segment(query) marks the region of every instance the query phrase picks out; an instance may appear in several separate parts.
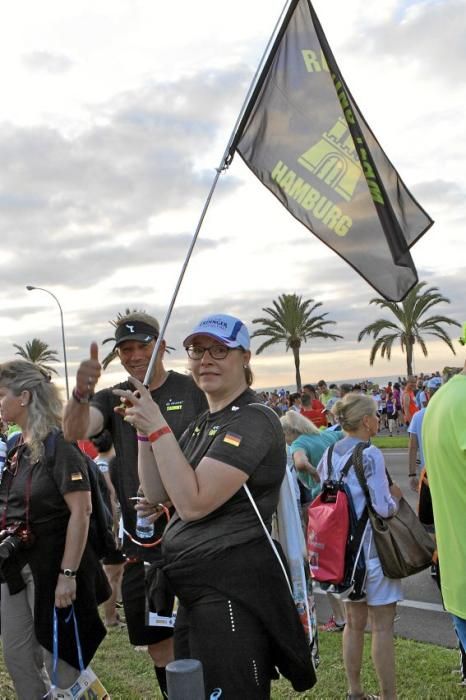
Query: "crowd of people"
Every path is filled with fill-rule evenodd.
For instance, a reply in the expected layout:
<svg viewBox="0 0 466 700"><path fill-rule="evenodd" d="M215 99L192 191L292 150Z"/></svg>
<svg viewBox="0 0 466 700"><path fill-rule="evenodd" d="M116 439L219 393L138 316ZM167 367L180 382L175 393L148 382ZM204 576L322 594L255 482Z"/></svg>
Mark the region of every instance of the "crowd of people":
<svg viewBox="0 0 466 700"><path fill-rule="evenodd" d="M281 416L291 409L302 414L310 420L319 428L332 426L335 422L332 412L332 408L337 400L350 392L371 396L376 403L380 419L380 430L387 430L390 436L406 431L414 414L427 406L429 389L441 387L442 381L441 373L437 371L432 374L421 374L404 378L398 377L398 381L388 381L385 386L380 386L368 380L353 384L343 383L338 385L321 380L314 385L305 383L301 392L291 392L283 388L259 393L262 400Z"/></svg>
<svg viewBox="0 0 466 700"><path fill-rule="evenodd" d="M439 373L403 378L380 387L368 381L358 384L305 384L300 392L277 391L253 392L249 332L241 320L223 313L202 318L184 339L189 375L165 369L165 340L161 341L148 387L143 384L160 329L156 318L137 311L120 318L115 328L114 349L129 380L97 391L101 370L96 342L78 368L75 386L63 413L59 392L46 372L26 360L0 364L0 407L7 445L0 486L1 541L0 556L2 645L5 662L20 700L53 697L51 685L68 689L91 660L109 627L126 628L131 644L147 649L162 696L167 698L166 665L174 659L195 658L202 662L207 698L219 688L225 698L269 699L272 681L280 672L300 692L312 687L316 681L309 643L289 590L284 555L270 534L287 463L295 477L305 532L308 506L320 491L330 468L337 478L357 445L361 445L363 467L373 509L384 518L396 512L401 493L397 484L389 483L382 452L369 443L382 429L390 436L406 430L409 436L409 480L413 490L428 481L433 490L433 507L422 521L438 533L440 566L446 574L443 589L460 641L464 641L466 614L457 583L452 584L448 553L454 545L461 552L465 546L451 535L451 522L445 516L443 473L429 470L430 461L441 464L437 446L444 437L435 420L436 392L443 382ZM393 633L396 603L402 599L401 582L385 577L368 525L362 543L365 566L364 586L356 600L328 593L333 616L320 630L343 632L343 657L351 700L375 697L391 700L396 697ZM113 530L114 546L98 557L91 540L93 486L84 452L92 454L101 476L100 486ZM380 696L367 695L361 685L363 634L369 619L372 633L372 656L380 687ZM354 470L345 478L358 515L365 509L365 494ZM171 617L176 596L177 606L175 628L151 623L149 610ZM450 452L465 450L464 431L457 416ZM83 660L79 659L68 611L72 605L79 630ZM431 432L424 454L422 428L430 420ZM459 514L466 488L453 506Z"/></svg>

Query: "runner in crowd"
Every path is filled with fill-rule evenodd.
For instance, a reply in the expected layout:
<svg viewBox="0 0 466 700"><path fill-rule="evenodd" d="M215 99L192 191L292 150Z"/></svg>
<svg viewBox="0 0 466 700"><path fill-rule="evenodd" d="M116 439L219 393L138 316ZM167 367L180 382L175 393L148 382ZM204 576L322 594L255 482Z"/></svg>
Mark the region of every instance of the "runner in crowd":
<svg viewBox="0 0 466 700"><path fill-rule="evenodd" d="M110 477L110 465L115 456L115 452L111 435L109 430L105 430L91 440L98 453L94 460L98 467L106 488L102 489L102 493L113 520L113 531L115 539L115 546L114 551L108 553L102 561L103 566L112 591L110 598L103 605L105 627L122 627L126 625L120 620L116 602L121 601L121 585L124 567L126 559L120 547L119 532L120 509L114 486Z"/></svg>
<svg viewBox="0 0 466 700"><path fill-rule="evenodd" d="M77 371L76 386L65 410L64 421L64 433L69 441L97 435L104 429L110 430L115 448L116 458L113 479L126 533L123 544L123 550L128 559L123 575L122 592L126 623L131 643L136 646L146 646L153 662L160 687L166 698L165 665L173 659L172 629L146 625L145 583L144 560L152 562L160 561L160 547L143 549L133 542L136 537L136 511L133 503L139 492L139 481L137 467L137 442L135 430L114 411L119 402L110 388L93 393L101 373L97 346L94 342L91 346L90 357L82 362ZM163 358L167 344L162 340L149 388L177 439L187 426L206 406L205 399L190 377L165 369ZM159 331L157 319L144 313L133 312L118 320L115 332L115 348L122 365L129 375L143 381ZM160 538L165 523L161 517L156 523L152 537L147 544ZM131 385L125 382L116 386L122 389L130 389Z"/></svg>
<svg viewBox="0 0 466 700"><path fill-rule="evenodd" d="M321 401L317 397L317 393L315 387L312 385L306 384L303 388L301 413L313 423L317 427L327 427L327 420L325 412L325 408Z"/></svg>
<svg viewBox="0 0 466 700"><path fill-rule="evenodd" d="M203 319L184 340L194 381L204 390L210 409L191 424L178 445L158 405L140 382L132 382L136 391L120 390L116 393L132 405L124 411L125 422L138 428L139 466L142 485L147 498L154 504L169 498L177 509L164 533L162 544L165 562L163 573L180 601L175 634L176 658L197 658L202 662L207 696L231 698L268 699L275 665L300 691L311 687L315 681L309 647L282 569L265 531L269 531L285 470L285 441L278 417L268 408L256 402L259 397L250 389L251 381L249 332L239 319L223 314L217 314ZM256 505L257 513L250 500L251 496Z"/></svg>
<svg viewBox="0 0 466 700"><path fill-rule="evenodd" d="M444 605L452 616L457 635L464 650L466 646L466 540L464 536L466 525L466 362L462 371L453 377L430 399L424 416L422 438L428 479L432 500L439 563L441 571L441 583Z"/></svg>
<svg viewBox="0 0 466 700"><path fill-rule="evenodd" d="M395 399L393 393L387 395L385 407L386 418L387 420L387 425L390 437L392 437L395 429L398 434L399 430L397 423L398 415L398 411L396 407Z"/></svg>
<svg viewBox="0 0 466 700"><path fill-rule="evenodd" d="M328 447L343 438L343 432L339 430L320 430L309 420L303 415L299 415L289 410L281 419L286 442L289 446L295 468L300 482L304 487L301 491L301 498L302 518L306 537L308 523L307 512L309 505L321 490L320 480L316 468L323 454ZM328 592L327 597L333 613L327 623L319 627L320 631L329 632L342 632L346 622L346 611L343 603L332 594Z"/></svg>
<svg viewBox="0 0 466 700"><path fill-rule="evenodd" d="M80 674L80 664L88 665L106 634L97 606L108 598L110 592L107 580L88 537L91 509L91 489L85 458L77 447L66 442L60 430L62 407L59 391L46 372L31 362L18 360L0 364L0 408L3 419L20 427L16 438L11 438L10 447L0 486L0 519L3 530L10 528L9 534L1 543L1 607L2 645L5 662L19 700L29 700L49 697L50 683L54 676L57 688L66 689L73 685ZM63 612L73 603L80 635L82 661L78 656L74 635L66 623L69 611ZM53 626L54 608L57 608L57 630Z"/></svg>
<svg viewBox="0 0 466 700"><path fill-rule="evenodd" d="M419 410L416 403L415 396L416 379L412 376L407 378L406 384L402 393L401 398L402 410L405 426L408 427L414 414Z"/></svg>
<svg viewBox="0 0 466 700"><path fill-rule="evenodd" d="M371 535L370 524L364 535L363 543L367 574L365 599L354 602L346 601L347 621L343 635L343 656L349 687L348 697L352 700L378 697L364 694L361 684L361 671L365 628L369 617L372 633L372 657L384 700L396 700L395 659L393 633L396 602L402 599L401 581L385 578ZM378 431L378 420L376 406L372 397L351 393L336 403L333 410L346 435L343 439L335 444L332 455L333 478L337 478L358 443L367 443ZM389 487L382 451L371 445L363 450L364 473L367 479L372 505L376 512L383 517L388 517L396 513L398 501L402 494L395 482ZM351 493L357 517L361 516L366 504L364 493L353 468L349 472L345 482ZM327 456L325 452L318 466L321 483L328 478Z"/></svg>

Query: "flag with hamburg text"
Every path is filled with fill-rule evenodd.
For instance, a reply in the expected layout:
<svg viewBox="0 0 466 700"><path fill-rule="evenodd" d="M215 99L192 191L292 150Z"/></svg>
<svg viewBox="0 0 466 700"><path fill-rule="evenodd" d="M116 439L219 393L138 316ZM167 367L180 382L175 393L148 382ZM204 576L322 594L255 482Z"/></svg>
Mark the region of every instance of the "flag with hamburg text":
<svg viewBox="0 0 466 700"><path fill-rule="evenodd" d="M344 259L387 300L400 301L419 280L409 249L434 222L409 192L368 126L343 79L310 0L292 0L239 124L229 151L230 161L236 150L251 170L293 215L322 241Z"/></svg>

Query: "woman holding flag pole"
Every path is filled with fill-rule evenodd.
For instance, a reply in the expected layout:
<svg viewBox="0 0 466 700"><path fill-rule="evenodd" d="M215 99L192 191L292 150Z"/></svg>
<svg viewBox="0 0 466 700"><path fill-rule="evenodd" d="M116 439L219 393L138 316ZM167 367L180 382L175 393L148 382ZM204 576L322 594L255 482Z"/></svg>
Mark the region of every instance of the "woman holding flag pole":
<svg viewBox="0 0 466 700"><path fill-rule="evenodd" d="M188 427L178 445L156 405L142 383L132 380L136 391L117 391L128 406L119 409L138 431L140 480L146 497L152 504L171 499L177 511L164 532L162 545L165 562L162 573L181 602L175 629L175 658L196 658L202 661L207 695L219 687L226 698L266 699L270 697L270 685L277 669L291 681L296 690L306 690L316 682L307 641L292 599L284 566L269 532L285 470L285 444L280 422L273 412L261 404L251 389L250 344L248 330L239 319L222 313L203 318L184 341L193 378L206 396L210 408Z"/></svg>

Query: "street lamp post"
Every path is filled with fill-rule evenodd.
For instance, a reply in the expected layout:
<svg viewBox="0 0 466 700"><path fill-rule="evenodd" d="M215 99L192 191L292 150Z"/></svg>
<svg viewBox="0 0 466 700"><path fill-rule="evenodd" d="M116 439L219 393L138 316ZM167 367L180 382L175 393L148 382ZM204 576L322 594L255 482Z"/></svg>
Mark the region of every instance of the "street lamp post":
<svg viewBox="0 0 466 700"><path fill-rule="evenodd" d="M30 285L27 285L26 288L28 291L37 290L43 291L53 297L57 304L60 312L61 324L61 329L63 350L65 373L66 391L67 399L69 399L69 390L68 373L67 360L65 339L64 322L63 313L61 305L57 297L52 292L48 290L43 288Z"/></svg>

